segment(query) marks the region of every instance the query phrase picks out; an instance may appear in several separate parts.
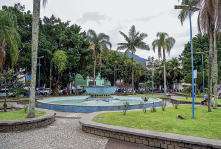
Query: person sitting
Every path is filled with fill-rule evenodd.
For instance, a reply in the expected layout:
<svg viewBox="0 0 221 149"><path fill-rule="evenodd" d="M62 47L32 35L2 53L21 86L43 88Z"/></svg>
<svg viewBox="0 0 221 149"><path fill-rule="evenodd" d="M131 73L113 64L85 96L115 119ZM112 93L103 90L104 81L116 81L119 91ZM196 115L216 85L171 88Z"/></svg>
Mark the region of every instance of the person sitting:
<svg viewBox="0 0 221 149"><path fill-rule="evenodd" d="M208 105L208 98L204 98L206 99L204 100L199 104L204 105Z"/></svg>
<svg viewBox="0 0 221 149"><path fill-rule="evenodd" d="M212 95L212 102L211 106L213 107L214 99L214 95Z"/></svg>
<svg viewBox="0 0 221 149"><path fill-rule="evenodd" d="M169 92L167 94L168 97L171 96Z"/></svg>

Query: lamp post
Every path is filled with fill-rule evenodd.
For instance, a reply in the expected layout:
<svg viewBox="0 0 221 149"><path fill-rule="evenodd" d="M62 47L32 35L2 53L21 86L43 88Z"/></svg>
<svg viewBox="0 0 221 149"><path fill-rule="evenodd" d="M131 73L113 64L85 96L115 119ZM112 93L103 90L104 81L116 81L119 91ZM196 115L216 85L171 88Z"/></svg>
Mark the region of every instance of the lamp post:
<svg viewBox="0 0 221 149"><path fill-rule="evenodd" d="M146 73L148 73L148 71L145 71L145 92L147 92L146 89ZM149 79L148 78L148 80L149 80Z"/></svg>
<svg viewBox="0 0 221 149"><path fill-rule="evenodd" d="M44 58L44 56L37 57L39 58L39 64L38 62L39 70L39 74L38 87L38 97L40 93L40 65L41 67L40 60L42 58Z"/></svg>
<svg viewBox="0 0 221 149"><path fill-rule="evenodd" d="M153 95L153 67L154 61L154 57L148 57L148 59L150 62L149 67L151 64L152 68L152 97Z"/></svg>
<svg viewBox="0 0 221 149"><path fill-rule="evenodd" d="M193 66L193 56L192 41L192 32L191 17L191 11L196 11L200 10L196 7L194 6L201 0L194 0L188 5L175 5L175 7L173 8L178 9L188 9L189 11L190 27L190 31L191 47L191 52L192 68L192 118L196 117L195 116L194 111L194 81Z"/></svg>
<svg viewBox="0 0 221 149"><path fill-rule="evenodd" d="M203 59L203 55L209 51L205 51L203 52L194 52L197 54L201 54L202 56L202 64L203 78L203 100L204 98L204 68Z"/></svg>

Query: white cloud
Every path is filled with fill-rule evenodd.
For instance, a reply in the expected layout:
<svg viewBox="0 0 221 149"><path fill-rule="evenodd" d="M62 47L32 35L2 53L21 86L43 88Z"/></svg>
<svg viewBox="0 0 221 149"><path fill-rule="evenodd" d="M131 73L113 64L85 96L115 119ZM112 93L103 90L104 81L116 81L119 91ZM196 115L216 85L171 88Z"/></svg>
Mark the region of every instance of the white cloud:
<svg viewBox="0 0 221 149"><path fill-rule="evenodd" d="M70 20L72 24L76 24L80 25L82 30L94 29L98 34L102 32L109 35L112 43L112 49L117 49L117 43L125 42L124 38L120 35L119 31L123 31L127 35L132 25L135 25L137 31L147 33L148 37L143 40L150 46L151 50L149 51L137 50L136 54L141 57L147 59L149 55L158 58L157 50L154 54L152 48L152 42L156 37L157 32L167 32L171 37L175 38L176 42L174 46L171 51L171 56L166 56L168 60L172 57L178 57L181 53L183 49L185 44L190 40L190 31L189 22L188 17L182 27L180 22L177 17L179 10L174 10L174 6L181 3L177 1L165 0L139 0L135 1L121 0L103 1L105 0L62 0L64 1L56 0L49 0L45 8L41 7L41 19L44 16L50 17L53 13L57 17L61 18L63 22ZM25 11L30 10L32 13L33 5L33 1L29 0L9 0L5 1L1 0L0 5L13 6L14 4L19 2L26 7ZM193 37L198 33L197 28L197 12L192 17Z"/></svg>

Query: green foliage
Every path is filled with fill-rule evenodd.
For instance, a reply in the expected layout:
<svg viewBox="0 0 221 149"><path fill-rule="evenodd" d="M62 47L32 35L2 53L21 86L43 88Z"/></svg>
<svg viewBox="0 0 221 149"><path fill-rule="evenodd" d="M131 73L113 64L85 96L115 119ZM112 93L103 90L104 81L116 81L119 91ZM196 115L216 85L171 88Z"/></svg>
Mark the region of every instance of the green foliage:
<svg viewBox="0 0 221 149"><path fill-rule="evenodd" d="M66 64L67 60L66 52L59 50L57 51L53 54L53 58L52 61L55 66L55 67L58 71L58 73L62 73L66 68Z"/></svg>
<svg viewBox="0 0 221 149"><path fill-rule="evenodd" d="M123 114L126 115L126 112L129 106L129 102L123 103L124 105Z"/></svg>
<svg viewBox="0 0 221 149"><path fill-rule="evenodd" d="M17 63L18 59L19 52L18 49L20 42L20 37L17 31L16 30L17 23L17 19L16 15L8 11L2 10L0 10L0 33L1 31L0 38L0 73L2 70L5 62L6 56L6 51L10 53L10 57L11 67L15 67L13 66Z"/></svg>
<svg viewBox="0 0 221 149"><path fill-rule="evenodd" d="M181 92L186 93L191 93L192 89L192 87L188 87L186 88Z"/></svg>
<svg viewBox="0 0 221 149"><path fill-rule="evenodd" d="M197 72L196 84L197 84L202 87L203 85L203 72ZM184 78L185 82L188 83L192 83L192 73L188 73ZM206 86L208 83L208 77L207 73L204 73L204 85Z"/></svg>

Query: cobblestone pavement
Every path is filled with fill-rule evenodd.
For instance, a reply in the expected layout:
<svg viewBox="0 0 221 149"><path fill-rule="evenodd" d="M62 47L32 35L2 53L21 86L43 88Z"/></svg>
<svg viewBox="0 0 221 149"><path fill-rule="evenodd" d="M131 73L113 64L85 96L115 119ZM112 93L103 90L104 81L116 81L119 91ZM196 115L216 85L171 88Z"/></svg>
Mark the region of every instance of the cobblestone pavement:
<svg viewBox="0 0 221 149"><path fill-rule="evenodd" d="M57 112L56 110L56 121L50 125L46 127L30 130L18 132L0 133L0 148L2 149L21 148L25 149L44 148L63 148L90 149L104 149L106 144L109 138L94 135L86 133L82 131L82 128L79 122L79 118L84 116L86 114L82 113Z"/></svg>

